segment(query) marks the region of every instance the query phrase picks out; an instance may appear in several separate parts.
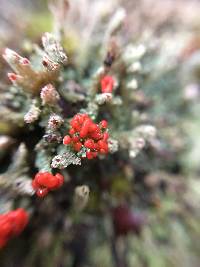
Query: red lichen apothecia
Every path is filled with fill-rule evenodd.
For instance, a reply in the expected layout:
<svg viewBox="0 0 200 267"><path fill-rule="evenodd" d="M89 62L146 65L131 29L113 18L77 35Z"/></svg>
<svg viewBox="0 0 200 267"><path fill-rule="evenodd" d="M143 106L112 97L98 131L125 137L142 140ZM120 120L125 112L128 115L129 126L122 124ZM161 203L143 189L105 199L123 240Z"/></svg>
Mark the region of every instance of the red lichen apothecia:
<svg viewBox="0 0 200 267"><path fill-rule="evenodd" d="M107 131L107 128L108 124L106 120L102 120L99 124L94 123L92 119L86 114L76 114L72 119L70 123L71 127L69 131L69 135L66 135L63 140L63 144L66 145L70 145L74 151L78 152L83 148L87 149L86 150L86 156L88 159L92 159L96 157L97 157L98 153L103 154L107 154L108 152L108 142L109 135Z"/></svg>
<svg viewBox="0 0 200 267"><path fill-rule="evenodd" d="M48 172L38 172L32 182L32 186L34 190L35 190L38 197L43 197L47 195L49 191L55 190L56 189L62 186L64 181L64 177L60 174L58 173L55 175L52 174Z"/></svg>

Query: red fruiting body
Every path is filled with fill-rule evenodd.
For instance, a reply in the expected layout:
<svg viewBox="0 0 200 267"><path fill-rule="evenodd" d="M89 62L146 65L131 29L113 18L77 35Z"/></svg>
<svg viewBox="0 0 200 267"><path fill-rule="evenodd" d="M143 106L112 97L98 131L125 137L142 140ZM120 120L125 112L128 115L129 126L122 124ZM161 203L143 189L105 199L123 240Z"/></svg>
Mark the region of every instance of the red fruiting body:
<svg viewBox="0 0 200 267"><path fill-rule="evenodd" d="M98 131L93 132L90 136L95 140L98 140L102 138L102 136L100 132Z"/></svg>
<svg viewBox="0 0 200 267"><path fill-rule="evenodd" d="M107 128L108 124L109 123L105 120L102 120L100 123L101 127L103 128Z"/></svg>
<svg viewBox="0 0 200 267"><path fill-rule="evenodd" d="M112 76L106 75L108 76L104 76L101 80L101 92L104 93L112 93L114 84L114 80Z"/></svg>
<svg viewBox="0 0 200 267"><path fill-rule="evenodd" d="M95 144L93 140L92 139L88 139L84 142L84 146L87 148L91 149L95 149Z"/></svg>
<svg viewBox="0 0 200 267"><path fill-rule="evenodd" d="M72 127L69 131L69 133L71 136L76 133L75 132L75 131Z"/></svg>
<svg viewBox="0 0 200 267"><path fill-rule="evenodd" d="M93 158L97 157L97 154L99 153L95 152L92 152Z"/></svg>
<svg viewBox="0 0 200 267"><path fill-rule="evenodd" d="M49 191L54 190L58 188L62 185L64 181L64 177L60 174L58 173L55 175L50 174L52 173L46 172L40 172L36 174L35 177L32 182L32 186L34 190L35 190L38 197L43 197L47 195Z"/></svg>
<svg viewBox="0 0 200 267"><path fill-rule="evenodd" d="M74 150L78 152L81 150L82 144L81 142L76 142L78 143L74 143L74 144L73 147L74 145Z"/></svg>
<svg viewBox="0 0 200 267"><path fill-rule="evenodd" d="M93 155L91 151L87 151L86 154L87 159L93 159Z"/></svg>
<svg viewBox="0 0 200 267"><path fill-rule="evenodd" d="M98 141L99 148L99 152L102 154L107 154L108 152L108 145L105 141L101 140Z"/></svg>
<svg viewBox="0 0 200 267"><path fill-rule="evenodd" d="M95 143L94 146L94 151L99 151L99 147L98 143Z"/></svg>
<svg viewBox="0 0 200 267"><path fill-rule="evenodd" d="M72 138L73 143L74 142L78 142L79 140L79 136L74 135Z"/></svg>
<svg viewBox="0 0 200 267"><path fill-rule="evenodd" d="M66 145L70 144L71 140L71 137L68 135L66 135L63 139L63 144Z"/></svg>
<svg viewBox="0 0 200 267"><path fill-rule="evenodd" d="M73 128L77 131L80 131L81 127L81 126L78 120L72 120L70 124L71 124L72 128Z"/></svg>
<svg viewBox="0 0 200 267"><path fill-rule="evenodd" d="M64 177L60 174L58 172L55 176L57 179L57 186L59 186L59 187L63 185L64 181Z"/></svg>
<svg viewBox="0 0 200 267"><path fill-rule="evenodd" d="M13 231L14 235L19 235L25 227L27 225L28 221L28 215L24 209L20 208L16 210L11 212L9 216L11 220L15 221L15 224L13 224Z"/></svg>
<svg viewBox="0 0 200 267"><path fill-rule="evenodd" d="M15 82L17 79L17 75L14 73L8 73L8 75L7 73L8 77L11 82Z"/></svg>
<svg viewBox="0 0 200 267"><path fill-rule="evenodd" d="M86 152L86 156L88 159L92 159L96 157L97 157L98 153L103 154L107 154L108 152L108 145L107 141L109 137L109 135L107 132L107 126L108 124L106 120L102 120L99 124L95 124L90 117L86 114L76 114L72 119L70 123L71 128L70 128L69 132L70 136L66 135L63 140L63 144L67 145L71 145L72 148L77 152L81 151L83 148L83 152Z"/></svg>
<svg viewBox="0 0 200 267"><path fill-rule="evenodd" d="M106 131L103 135L103 140L106 141L108 140L109 136L109 135Z"/></svg>
<svg viewBox="0 0 200 267"><path fill-rule="evenodd" d="M83 123L82 127L80 131L80 137L83 138L87 136L89 129L89 128L91 124L91 120L90 119L86 119Z"/></svg>
<svg viewBox="0 0 200 267"><path fill-rule="evenodd" d="M98 152L97 154L97 152L87 151L86 153L86 157L89 159L93 159L93 158L97 157Z"/></svg>
<svg viewBox="0 0 200 267"><path fill-rule="evenodd" d="M97 156L97 152L87 151L86 154L87 159L92 159L96 157Z"/></svg>
<svg viewBox="0 0 200 267"><path fill-rule="evenodd" d="M24 209L20 208L19 209L3 214L0 215L0 248L1 248L6 245L6 244L9 240L9 239L18 235L23 231L26 226L28 222L28 215L26 211Z"/></svg>
<svg viewBox="0 0 200 267"><path fill-rule="evenodd" d="M97 131L99 127L98 126L97 124L93 123L91 123L89 127L89 132L93 132Z"/></svg>

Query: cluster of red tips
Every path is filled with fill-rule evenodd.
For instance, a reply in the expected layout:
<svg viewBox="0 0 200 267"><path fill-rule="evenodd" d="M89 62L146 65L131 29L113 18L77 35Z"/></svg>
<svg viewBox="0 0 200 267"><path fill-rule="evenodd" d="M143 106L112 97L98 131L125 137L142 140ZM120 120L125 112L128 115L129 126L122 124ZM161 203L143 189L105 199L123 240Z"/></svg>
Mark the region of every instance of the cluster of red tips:
<svg viewBox="0 0 200 267"><path fill-rule="evenodd" d="M63 144L65 145L69 145L77 152L79 152L83 147L86 152L86 156L88 159L92 159L96 157L97 157L98 153L103 154L107 154L108 152L108 141L109 135L107 131L107 128L108 124L106 120L102 120L99 124L95 124L90 117L86 114L78 114L73 117L73 118L70 123L71 127L69 131L69 135L66 135L63 140Z"/></svg>
<svg viewBox="0 0 200 267"><path fill-rule="evenodd" d="M112 76L106 75L108 76L104 76L101 80L101 92L104 93L112 93L114 85L114 80Z"/></svg>
<svg viewBox="0 0 200 267"><path fill-rule="evenodd" d="M64 178L61 174L57 173L56 175L52 175L51 173L47 172L38 172L32 182L32 186L34 190L35 190L38 197L43 197L47 195L49 191L55 190L56 189L62 186L64 182Z"/></svg>
<svg viewBox="0 0 200 267"><path fill-rule="evenodd" d="M26 226L28 222L28 215L26 211L24 209L20 208L13 211L3 214L0 215L0 248L4 247L11 238L16 236L20 234L24 229Z"/></svg>

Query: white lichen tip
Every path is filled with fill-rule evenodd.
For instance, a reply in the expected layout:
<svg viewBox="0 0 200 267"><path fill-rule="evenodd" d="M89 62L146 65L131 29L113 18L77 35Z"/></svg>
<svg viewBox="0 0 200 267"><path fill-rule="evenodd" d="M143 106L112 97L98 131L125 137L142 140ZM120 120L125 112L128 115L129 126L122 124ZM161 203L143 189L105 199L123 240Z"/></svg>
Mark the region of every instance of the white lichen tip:
<svg viewBox="0 0 200 267"><path fill-rule="evenodd" d="M128 81L127 88L130 89L134 90L138 88L138 83L136 79L132 79L129 83Z"/></svg>
<svg viewBox="0 0 200 267"><path fill-rule="evenodd" d="M9 48L5 48L3 55L3 57L14 57L12 56L17 57L18 55L16 52Z"/></svg>
<svg viewBox="0 0 200 267"><path fill-rule="evenodd" d="M110 23L109 23L107 32L111 35L117 31L123 23L125 19L126 15L126 10L124 8L120 7L113 16L110 21Z"/></svg>
<svg viewBox="0 0 200 267"><path fill-rule="evenodd" d="M111 138L109 138L108 142L109 152L112 154L118 151L119 148L119 144L118 140Z"/></svg>
<svg viewBox="0 0 200 267"><path fill-rule="evenodd" d="M137 46L132 45L128 45L123 55L125 61L129 62L134 60L138 60L143 57L146 52L146 47L142 44L141 44Z"/></svg>
<svg viewBox="0 0 200 267"><path fill-rule="evenodd" d="M42 104L44 105L48 104L49 105L55 105L58 101L60 98L59 94L58 93L52 84L47 84L47 85L43 87L40 93L40 96L42 100Z"/></svg>
<svg viewBox="0 0 200 267"><path fill-rule="evenodd" d="M48 128L54 130L58 129L64 122L63 118L59 115L55 114L52 114L49 119L48 122Z"/></svg>
<svg viewBox="0 0 200 267"><path fill-rule="evenodd" d="M128 69L128 72L134 72L132 73L136 72L140 72L142 70L142 66L140 62L139 61L135 61L137 62L132 63Z"/></svg>
<svg viewBox="0 0 200 267"><path fill-rule="evenodd" d="M110 102L112 99L112 94L110 93L103 93L101 94L97 94L95 98L95 102L99 105L103 105L102 104Z"/></svg>
<svg viewBox="0 0 200 267"><path fill-rule="evenodd" d="M138 154L145 146L146 142L145 142L144 138L140 137L136 138L129 138L129 143L130 147L129 151L129 155L131 158L135 158Z"/></svg>
<svg viewBox="0 0 200 267"><path fill-rule="evenodd" d="M28 124L32 123L38 119L40 115L41 111L39 108L38 106L37 108L37 104L34 100L29 110L24 116L24 121Z"/></svg>
<svg viewBox="0 0 200 267"><path fill-rule="evenodd" d="M83 186L78 186L75 188L74 201L74 205L76 209L81 210L87 205L89 198L90 189L89 188L87 185L81 185Z"/></svg>
<svg viewBox="0 0 200 267"><path fill-rule="evenodd" d="M67 59L67 55L65 54L64 50L60 44L53 35L47 32L43 35L42 39L42 43L45 51L49 58L56 63L62 63L62 64L66 63Z"/></svg>
<svg viewBox="0 0 200 267"><path fill-rule="evenodd" d="M155 127L151 125L142 125L138 127L135 130L136 133L140 134L146 139L152 138L156 137L157 133L157 131Z"/></svg>

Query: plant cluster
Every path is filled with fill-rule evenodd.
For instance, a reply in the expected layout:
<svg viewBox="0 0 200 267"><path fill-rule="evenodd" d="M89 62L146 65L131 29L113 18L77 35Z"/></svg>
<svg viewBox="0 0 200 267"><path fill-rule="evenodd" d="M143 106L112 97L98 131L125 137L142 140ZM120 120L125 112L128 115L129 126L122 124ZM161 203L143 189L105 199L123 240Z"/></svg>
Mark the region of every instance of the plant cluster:
<svg viewBox="0 0 200 267"><path fill-rule="evenodd" d="M198 57L189 55L194 49L194 44L186 50L179 47L185 45L186 36L182 32L171 38L162 31L173 24L176 31L179 25L160 13L153 22L154 10L150 11L145 1L135 10L136 17L126 16L126 11L111 1L105 5L104 1L74 1L60 0L49 3L54 17L54 32L42 34L38 28L37 38L23 42L19 53L7 48L2 50L4 61L1 65L5 68L0 86L0 198L0 244L3 267L11 267L10 259L15 259L16 264L23 267L88 266L122 267L127 266L149 267L162 266L181 266L188 262L198 262L199 249L196 244L199 236L198 215L198 179L185 179L185 168L196 160L187 160L185 130L190 129L192 137L194 128L189 126L192 118L188 115L198 109ZM138 23L137 14L139 10L143 14L146 27L150 30L142 34ZM6 61L14 71L7 70ZM188 72L192 73L188 84ZM38 35L42 37L42 42L38 41ZM17 239L9 240L22 233ZM4 79L8 71L8 80ZM195 84L191 78L195 75ZM196 151L198 152L198 146L194 145ZM183 91L183 83L187 84ZM134 29L139 31L133 34Z"/></svg>

